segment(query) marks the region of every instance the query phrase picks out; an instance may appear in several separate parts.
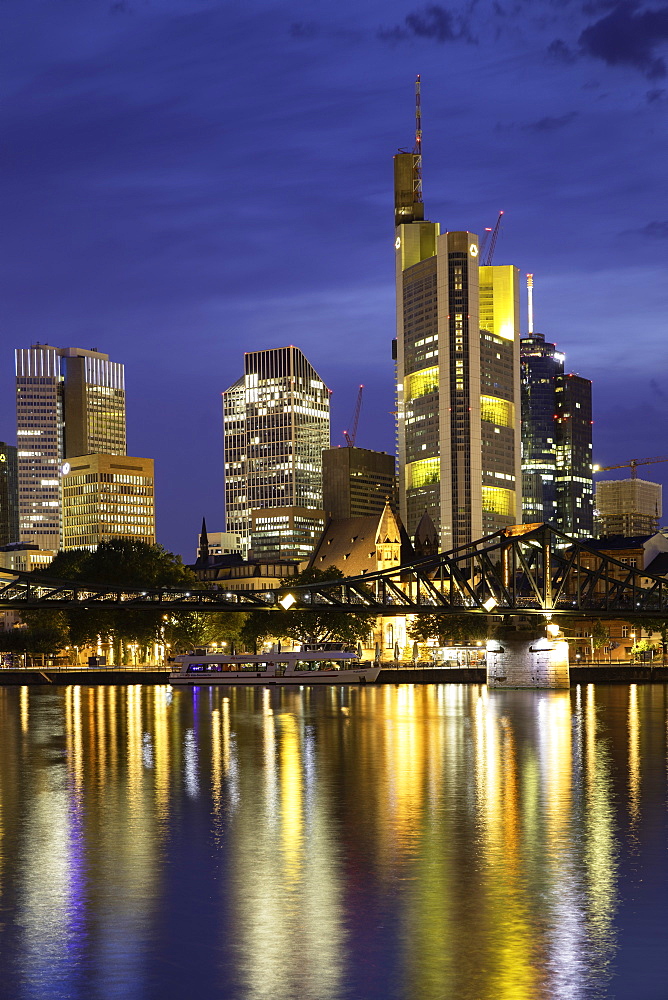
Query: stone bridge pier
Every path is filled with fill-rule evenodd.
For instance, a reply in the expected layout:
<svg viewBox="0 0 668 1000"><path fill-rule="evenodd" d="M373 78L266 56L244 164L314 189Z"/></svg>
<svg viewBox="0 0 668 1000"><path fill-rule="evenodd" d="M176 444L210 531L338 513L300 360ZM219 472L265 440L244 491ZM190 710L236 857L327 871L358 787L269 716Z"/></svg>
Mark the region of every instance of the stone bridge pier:
<svg viewBox="0 0 668 1000"><path fill-rule="evenodd" d="M487 684L489 688L534 688L557 689L570 687L568 643L561 637L546 637L544 627L525 627L515 624L505 624L497 630L496 637L487 641Z"/></svg>

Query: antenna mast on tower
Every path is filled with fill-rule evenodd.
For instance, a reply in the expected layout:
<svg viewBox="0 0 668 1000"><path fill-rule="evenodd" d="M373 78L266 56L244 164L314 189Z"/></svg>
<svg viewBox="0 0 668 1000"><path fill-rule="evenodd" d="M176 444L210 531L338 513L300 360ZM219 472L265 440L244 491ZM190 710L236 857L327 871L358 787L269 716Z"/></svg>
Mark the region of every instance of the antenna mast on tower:
<svg viewBox="0 0 668 1000"><path fill-rule="evenodd" d="M420 75L416 75L415 90L415 141L414 152L413 187L413 199L414 203L422 203L423 199L422 188L422 138L421 115L421 88Z"/></svg>
<svg viewBox="0 0 668 1000"><path fill-rule="evenodd" d="M532 335L534 331L533 306L533 273L529 273L527 276L527 288L528 310L528 331L529 335Z"/></svg>

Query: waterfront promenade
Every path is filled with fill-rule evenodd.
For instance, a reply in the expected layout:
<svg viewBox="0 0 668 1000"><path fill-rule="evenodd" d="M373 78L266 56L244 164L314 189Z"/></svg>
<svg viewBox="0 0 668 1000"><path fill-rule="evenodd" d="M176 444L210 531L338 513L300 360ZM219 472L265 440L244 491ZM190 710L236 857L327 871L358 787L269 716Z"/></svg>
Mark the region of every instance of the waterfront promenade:
<svg viewBox="0 0 668 1000"><path fill-rule="evenodd" d="M23 685L65 685L166 684L169 679L170 670L163 665L111 666L104 668L90 668L73 665L0 668L0 686ZM389 663L383 665L376 684L398 684L402 683L423 684L445 683L460 684L483 684L487 681L485 667L438 667L407 663ZM585 683L668 683L668 666L645 663L595 663L570 667L571 687Z"/></svg>

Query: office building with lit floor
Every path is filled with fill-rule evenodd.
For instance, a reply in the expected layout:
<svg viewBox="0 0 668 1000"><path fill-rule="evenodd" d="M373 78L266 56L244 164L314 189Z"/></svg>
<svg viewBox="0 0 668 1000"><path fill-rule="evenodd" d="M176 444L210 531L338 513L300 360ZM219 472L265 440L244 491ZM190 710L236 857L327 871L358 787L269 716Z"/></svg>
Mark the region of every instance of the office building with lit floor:
<svg viewBox="0 0 668 1000"><path fill-rule="evenodd" d="M16 351L16 405L17 419L20 539L38 544L44 550L59 549L62 539L60 472L63 462L71 456L97 454L124 455L126 450L126 433L124 365L109 360L108 355L92 350L37 345Z"/></svg>
<svg viewBox="0 0 668 1000"><path fill-rule="evenodd" d="M421 183L421 132L418 126L415 151L394 156L397 338L395 342L400 508L407 531L412 535L426 510L438 531L443 551L521 521L519 329L519 271L514 266L480 266L480 247L477 234L462 231L441 233L439 224L424 220Z"/></svg>
<svg viewBox="0 0 668 1000"><path fill-rule="evenodd" d="M226 531L236 533L249 540L251 554L284 559L308 559L324 524L322 484L322 453L330 444L330 412L329 389L298 348L292 346L248 353L244 357L244 373L223 395L223 422L224 426Z"/></svg>
<svg viewBox="0 0 668 1000"><path fill-rule="evenodd" d="M94 551L100 543L115 538L125 538L150 544L155 544L154 461L146 458L94 454L72 458L62 465L63 550L86 548Z"/></svg>
<svg viewBox="0 0 668 1000"><path fill-rule="evenodd" d="M660 484L635 478L597 482L595 493L595 524L597 533L601 538L618 535L629 536L657 533L662 511L662 488Z"/></svg>
<svg viewBox="0 0 668 1000"><path fill-rule="evenodd" d="M520 342L522 410L522 483L524 523L550 522L570 536L585 538L591 536L593 525L592 482L592 382L578 375L564 372L565 356L540 333L534 332L533 291L535 275L527 274L528 334Z"/></svg>

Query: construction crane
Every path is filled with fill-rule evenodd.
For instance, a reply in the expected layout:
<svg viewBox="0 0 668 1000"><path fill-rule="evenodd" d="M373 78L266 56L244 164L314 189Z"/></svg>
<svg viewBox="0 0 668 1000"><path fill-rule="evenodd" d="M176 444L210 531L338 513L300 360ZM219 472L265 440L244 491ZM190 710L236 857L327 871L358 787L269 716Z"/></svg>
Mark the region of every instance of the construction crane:
<svg viewBox="0 0 668 1000"><path fill-rule="evenodd" d="M596 465L593 466L594 473L619 469L630 468L631 472L631 479L637 479L637 472L636 470L638 466L668 462L668 457L655 457L641 460L637 460L633 459L627 462L622 464L604 467Z"/></svg>
<svg viewBox="0 0 668 1000"><path fill-rule="evenodd" d="M344 430L344 436L346 440L347 447L352 448L354 447L356 438L362 401L363 390L364 386L360 384L359 389L351 427L352 427L351 431Z"/></svg>
<svg viewBox="0 0 668 1000"><path fill-rule="evenodd" d="M481 263L484 259L485 251L492 231L492 227L485 227L484 231L484 235L480 245L479 252L479 259Z"/></svg>
<svg viewBox="0 0 668 1000"><path fill-rule="evenodd" d="M484 266L488 266L492 264L501 224L504 212L500 211L496 224L493 230L489 244L489 249L486 257L481 260L481 262ZM486 245L486 237L484 241Z"/></svg>

